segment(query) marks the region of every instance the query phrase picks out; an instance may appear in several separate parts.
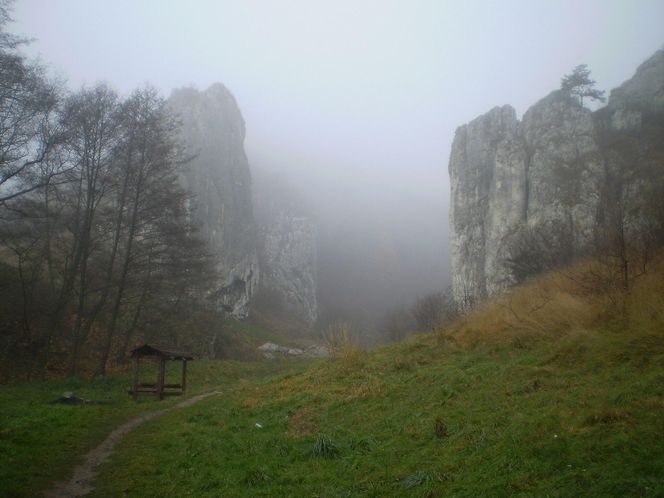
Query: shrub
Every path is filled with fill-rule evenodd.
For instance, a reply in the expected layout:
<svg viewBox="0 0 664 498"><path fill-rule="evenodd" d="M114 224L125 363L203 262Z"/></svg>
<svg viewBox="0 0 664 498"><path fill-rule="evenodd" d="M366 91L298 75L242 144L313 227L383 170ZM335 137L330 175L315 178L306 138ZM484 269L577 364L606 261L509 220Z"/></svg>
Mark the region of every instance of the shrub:
<svg viewBox="0 0 664 498"><path fill-rule="evenodd" d="M364 358L365 354L357 338L353 336L350 325L344 322L340 322L329 326L324 335L328 348L335 357L340 358L347 368L353 368L358 366Z"/></svg>
<svg viewBox="0 0 664 498"><path fill-rule="evenodd" d="M445 291L433 293L427 295L417 300L411 308L411 314L415 322L417 329L421 331L430 331L435 328L449 323L457 318L457 308L450 288Z"/></svg>

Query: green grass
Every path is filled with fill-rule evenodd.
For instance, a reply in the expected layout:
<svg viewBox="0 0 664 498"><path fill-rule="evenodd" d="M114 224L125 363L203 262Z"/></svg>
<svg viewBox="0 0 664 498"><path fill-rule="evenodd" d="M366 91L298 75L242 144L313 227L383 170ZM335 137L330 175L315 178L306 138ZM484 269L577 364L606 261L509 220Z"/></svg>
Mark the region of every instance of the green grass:
<svg viewBox="0 0 664 498"><path fill-rule="evenodd" d="M155 410L177 403L182 398L173 396L160 402L147 397L134 401L126 393L131 384L131 375L124 374L92 381L77 378L42 382L23 382L0 387L0 495L13 497L34 496L54 482L67 477L84 454L101 442L110 431L139 412ZM188 373L189 395L237 385L267 373L294 366L284 363L252 363L196 361L190 363ZM70 405L50 404L66 391L73 391L77 397L94 401L99 404ZM179 365L168 364L167 379L175 381L179 378ZM147 381L155 371L147 367L143 378Z"/></svg>
<svg viewBox="0 0 664 498"><path fill-rule="evenodd" d="M359 351L325 360L294 362L193 362L190 378L193 392L222 388L223 394L141 425L119 444L109 463L102 467L93 494L98 497L273 496L340 497L344 496L565 497L664 497L664 259L657 268L638 280L622 305L616 306L613 296L587 292L565 273L549 275L487 303L441 332L415 337L406 342L367 353ZM110 430L139 411L162 408L175 400L131 402L125 393L129 378L120 376L104 382L66 381L18 384L1 389L2 417L0 425L0 491L9 496L32 496L68 474L88 449L99 443ZM66 390L109 404L68 407L47 404Z"/></svg>
<svg viewBox="0 0 664 498"><path fill-rule="evenodd" d="M225 334L237 341L246 343L251 349L255 353L255 348L267 342L272 342L284 345L287 341L281 336L272 332L264 327L252 323L231 319L224 321L224 330Z"/></svg>
<svg viewBox="0 0 664 498"><path fill-rule="evenodd" d="M520 346L498 342L471 347L456 346L431 335L372 352L355 366L340 360L323 361L304 371L250 381L220 397L206 400L186 410L175 412L143 426L126 439L101 473L94 496L484 496L664 496L664 332L633 336L628 331L602 330L580 334L568 334L558 339L541 338Z"/></svg>

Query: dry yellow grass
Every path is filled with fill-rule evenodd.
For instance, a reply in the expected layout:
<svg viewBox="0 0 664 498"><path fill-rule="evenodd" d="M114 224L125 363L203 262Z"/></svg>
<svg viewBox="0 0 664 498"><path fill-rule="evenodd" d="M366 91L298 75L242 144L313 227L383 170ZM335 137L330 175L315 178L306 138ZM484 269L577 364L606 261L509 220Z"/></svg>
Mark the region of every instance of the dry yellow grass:
<svg viewBox="0 0 664 498"><path fill-rule="evenodd" d="M350 324L341 322L329 326L324 336L329 349L334 356L341 359L346 369L353 369L361 366L366 358L366 353L362 348L358 339L352 335Z"/></svg>
<svg viewBox="0 0 664 498"><path fill-rule="evenodd" d="M510 342L516 347L527 347L528 343L543 338L559 338L591 335L598 325L619 321L624 329L639 330L639 334L661 331L664 326L664 253L649 264L647 272L635 279L629 292L593 288L591 276L602 270L592 261L586 261L560 271L550 273L515 288L486 302L450 326L438 332L438 342L448 342L461 346Z"/></svg>

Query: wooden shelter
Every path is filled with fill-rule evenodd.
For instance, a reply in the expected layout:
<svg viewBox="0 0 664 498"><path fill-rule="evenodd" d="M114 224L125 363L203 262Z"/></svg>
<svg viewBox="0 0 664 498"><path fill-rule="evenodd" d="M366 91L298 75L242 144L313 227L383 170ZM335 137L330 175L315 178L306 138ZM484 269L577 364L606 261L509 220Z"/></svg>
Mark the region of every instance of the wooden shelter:
<svg viewBox="0 0 664 498"><path fill-rule="evenodd" d="M129 393L135 398L142 395L153 395L159 399L163 399L165 395L183 395L186 391L186 370L187 362L194 359L192 355L185 352L145 344L132 350L130 356L134 361L134 379L133 388ZM157 374L157 378L155 383L140 383L140 368L142 359L149 359L157 361L158 365ZM181 372L181 383L177 384L165 384L166 361L169 361L181 361L182 365Z"/></svg>

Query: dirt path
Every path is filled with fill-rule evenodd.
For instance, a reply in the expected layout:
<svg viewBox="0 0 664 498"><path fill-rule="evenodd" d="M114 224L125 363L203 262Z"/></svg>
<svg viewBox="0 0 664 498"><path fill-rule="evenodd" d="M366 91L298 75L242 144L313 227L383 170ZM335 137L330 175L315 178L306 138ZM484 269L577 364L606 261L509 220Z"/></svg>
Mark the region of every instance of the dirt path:
<svg viewBox="0 0 664 498"><path fill-rule="evenodd" d="M190 406L207 397L221 393L216 391L192 397L171 407L141 414L131 419L111 432L103 442L87 454L83 463L76 467L72 479L56 484L54 488L44 493L46 498L64 498L84 496L93 490L92 482L97 475L100 465L104 463L112 453L116 445L132 430L144 422L151 420L174 410Z"/></svg>

